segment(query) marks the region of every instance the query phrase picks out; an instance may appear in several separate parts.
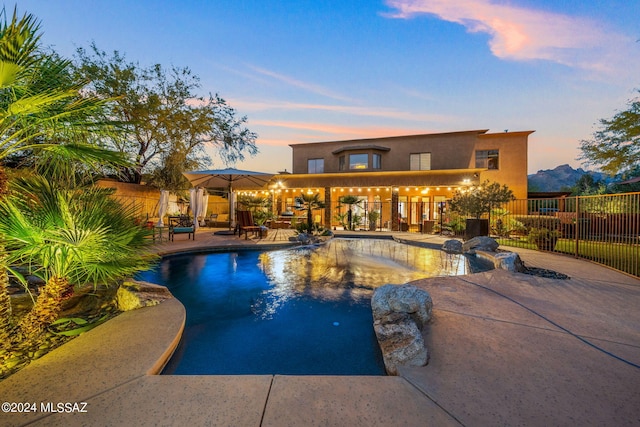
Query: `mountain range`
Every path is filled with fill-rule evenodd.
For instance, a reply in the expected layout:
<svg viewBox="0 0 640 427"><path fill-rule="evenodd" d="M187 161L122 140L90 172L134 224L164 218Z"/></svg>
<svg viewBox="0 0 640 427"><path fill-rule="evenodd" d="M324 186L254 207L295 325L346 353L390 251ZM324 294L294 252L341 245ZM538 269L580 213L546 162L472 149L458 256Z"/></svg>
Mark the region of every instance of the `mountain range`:
<svg viewBox="0 0 640 427"><path fill-rule="evenodd" d="M582 176L587 174L592 176L595 181L603 181L606 183L611 183L611 178L607 175L603 173L590 171L586 171L580 168L574 169L566 163L553 169L541 170L534 174L528 175L528 186L530 192L540 192L569 191L573 187Z"/></svg>

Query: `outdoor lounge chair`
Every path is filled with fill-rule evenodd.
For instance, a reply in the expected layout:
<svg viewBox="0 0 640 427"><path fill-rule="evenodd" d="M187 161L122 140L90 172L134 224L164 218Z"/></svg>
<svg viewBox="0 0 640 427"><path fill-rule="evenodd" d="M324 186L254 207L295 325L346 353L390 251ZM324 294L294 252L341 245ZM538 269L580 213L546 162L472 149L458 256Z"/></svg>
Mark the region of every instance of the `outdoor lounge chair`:
<svg viewBox="0 0 640 427"><path fill-rule="evenodd" d="M174 234L188 234L188 239L191 239L191 235L195 241L195 229L193 221L189 216L169 216L169 240L174 241Z"/></svg>
<svg viewBox="0 0 640 427"><path fill-rule="evenodd" d="M248 239L248 233L253 232L254 234L259 236L261 232L261 227L255 224L251 211L237 211L238 227L238 234L241 238L243 232L245 235L245 239Z"/></svg>

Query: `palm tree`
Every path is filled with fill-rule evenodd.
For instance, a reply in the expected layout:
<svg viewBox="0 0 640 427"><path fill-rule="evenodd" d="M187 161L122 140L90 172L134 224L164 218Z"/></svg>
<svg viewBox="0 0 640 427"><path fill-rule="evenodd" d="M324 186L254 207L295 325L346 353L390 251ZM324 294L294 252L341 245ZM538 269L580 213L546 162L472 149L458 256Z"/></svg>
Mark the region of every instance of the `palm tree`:
<svg viewBox="0 0 640 427"><path fill-rule="evenodd" d="M42 53L40 46L40 26L33 15L26 14L19 19L15 9L10 21L4 8L0 13L0 199L4 198L7 190L7 176L4 167L8 159L22 154L49 153L50 157L33 165L58 178L72 176L78 171L68 169L80 162L84 165L97 166L110 162L126 163L122 156L86 143L89 133L99 129L105 132L108 128L94 118L109 100L101 100L81 96L81 85L72 81L70 71L71 63L52 54ZM7 343L12 324L10 299L7 292L8 282L6 254L4 248L0 247L0 345Z"/></svg>
<svg viewBox="0 0 640 427"><path fill-rule="evenodd" d="M309 194L301 193L301 195L296 197L296 203L300 205L300 209L307 212L307 230L310 234L313 229L313 220L312 216L313 210L317 209L321 209L325 207L325 202L319 199L319 193L313 194Z"/></svg>
<svg viewBox="0 0 640 427"><path fill-rule="evenodd" d="M154 257L143 249L148 245L144 236L148 233L134 222L135 212L132 207L126 207L109 197L111 190L93 187L73 189L59 189L44 177L34 177L13 182L11 192L0 203L0 241L6 249L6 259L10 264L25 266L30 273L44 278L46 282L30 312L22 318L12 336L12 343L35 340L46 327L58 318L64 300L73 293L74 287L89 283L98 284L110 284L117 280L149 267Z"/></svg>
<svg viewBox="0 0 640 427"><path fill-rule="evenodd" d="M353 230L353 218L352 207L355 205L359 205L362 201L357 196L352 195L340 196L339 203L349 205L348 212L348 218L349 230Z"/></svg>

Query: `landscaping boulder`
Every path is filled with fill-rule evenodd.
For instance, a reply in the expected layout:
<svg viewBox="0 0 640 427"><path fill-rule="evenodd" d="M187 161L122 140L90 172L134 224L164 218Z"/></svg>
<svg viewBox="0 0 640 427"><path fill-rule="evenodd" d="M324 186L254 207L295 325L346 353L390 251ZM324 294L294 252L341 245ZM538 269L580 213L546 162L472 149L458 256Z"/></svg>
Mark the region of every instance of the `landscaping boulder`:
<svg viewBox="0 0 640 427"><path fill-rule="evenodd" d="M405 316L398 319L397 323L382 324L378 322L374 323L374 329L382 352L386 370L389 375L398 375L398 365L425 366L428 361L428 351L425 345L420 331L414 321L409 316Z"/></svg>
<svg viewBox="0 0 640 427"><path fill-rule="evenodd" d="M476 250L495 252L499 245L495 239L485 236L477 236L463 243L463 249L464 253L469 253L474 254Z"/></svg>
<svg viewBox="0 0 640 427"><path fill-rule="evenodd" d="M397 366L402 365L424 366L428 360L428 352L421 334L421 330L431 318L433 304L430 296L427 292L412 285L384 285L376 290L371 302L374 321L374 330L383 355L386 371L391 375L397 375Z"/></svg>
<svg viewBox="0 0 640 427"><path fill-rule="evenodd" d="M498 252L493 255L494 267L497 269L501 269L506 270L512 272L524 272L525 268L524 264L517 253L511 252Z"/></svg>
<svg viewBox="0 0 640 427"><path fill-rule="evenodd" d="M412 318L420 329L430 320L433 306L431 298L428 292L411 285L394 285L388 284L381 287L376 290L372 299L372 308L374 320L378 319L386 323L385 319L398 313L407 314ZM389 321L395 321L391 317Z"/></svg>
<svg viewBox="0 0 640 427"><path fill-rule="evenodd" d="M118 309L122 311L127 311L149 306L157 305L167 299L173 298L173 296L166 287L146 282L138 281L125 281L118 289L116 296L116 301Z"/></svg>
<svg viewBox="0 0 640 427"><path fill-rule="evenodd" d="M461 241L453 239L452 239L445 241L441 248L444 252L452 254L462 254L463 252L463 245Z"/></svg>

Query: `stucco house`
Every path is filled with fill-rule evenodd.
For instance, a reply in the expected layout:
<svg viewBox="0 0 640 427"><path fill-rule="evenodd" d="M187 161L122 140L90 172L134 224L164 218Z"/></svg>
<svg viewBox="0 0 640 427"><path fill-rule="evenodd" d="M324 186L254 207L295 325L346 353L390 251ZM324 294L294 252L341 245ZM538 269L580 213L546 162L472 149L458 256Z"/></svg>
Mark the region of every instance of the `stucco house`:
<svg viewBox="0 0 640 427"><path fill-rule="evenodd" d="M295 197L303 193L319 193L327 206L322 213L316 213L316 222L335 226L337 213L345 210L339 203L341 197L348 194L357 196L362 202L353 207L366 227L368 212L377 211L381 220L376 221L375 227L385 227L392 230L403 229L421 230L429 222L437 221L442 203L451 197L458 187L473 187L486 180L495 181L508 186L517 198L527 198L527 155L528 137L533 131L490 133L484 129L465 131L325 142L293 144L293 169L291 174L279 174L274 189L278 212L295 209Z"/></svg>

